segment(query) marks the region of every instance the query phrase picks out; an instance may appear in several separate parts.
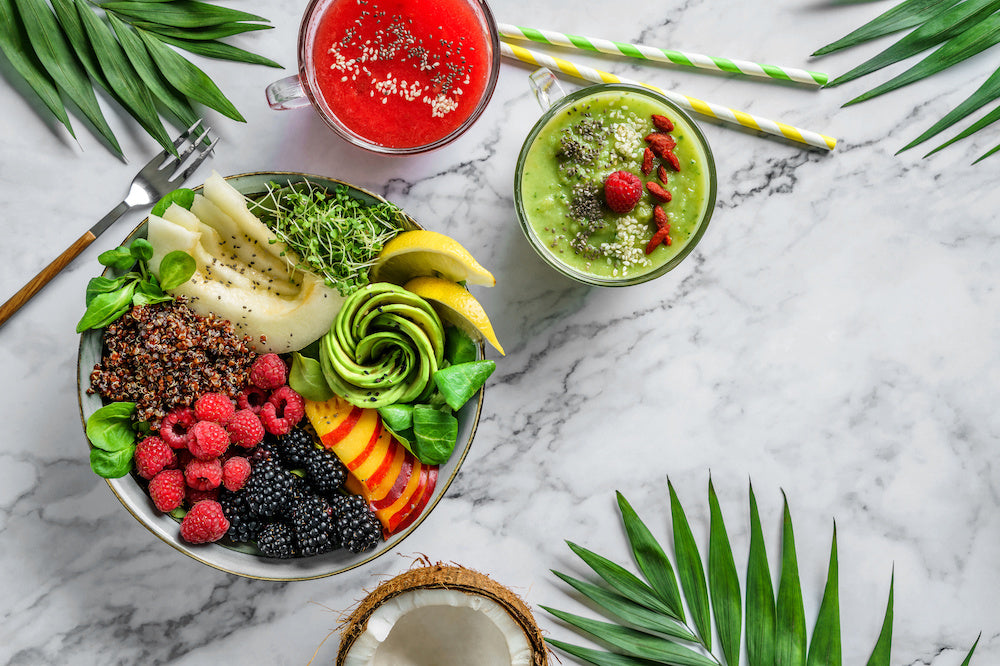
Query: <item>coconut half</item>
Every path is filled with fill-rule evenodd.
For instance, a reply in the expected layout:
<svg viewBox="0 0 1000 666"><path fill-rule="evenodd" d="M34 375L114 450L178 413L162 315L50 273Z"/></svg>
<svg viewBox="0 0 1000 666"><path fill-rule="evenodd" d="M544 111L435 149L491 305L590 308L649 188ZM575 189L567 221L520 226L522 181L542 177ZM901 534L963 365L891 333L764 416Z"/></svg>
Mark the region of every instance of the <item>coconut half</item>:
<svg viewBox="0 0 1000 666"><path fill-rule="evenodd" d="M382 583L362 601L345 623L337 660L337 666L530 666L543 666L548 663L544 640L529 608L517 595L485 575L462 567L437 564L413 569Z"/></svg>

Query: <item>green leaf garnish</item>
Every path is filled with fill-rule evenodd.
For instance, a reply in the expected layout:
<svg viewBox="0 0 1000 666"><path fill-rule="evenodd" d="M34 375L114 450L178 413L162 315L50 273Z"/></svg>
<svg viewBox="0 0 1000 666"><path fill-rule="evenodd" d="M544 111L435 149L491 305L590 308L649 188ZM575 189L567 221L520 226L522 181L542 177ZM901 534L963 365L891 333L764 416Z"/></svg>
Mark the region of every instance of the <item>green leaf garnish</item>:
<svg viewBox="0 0 1000 666"><path fill-rule="evenodd" d="M91 444L98 449L108 452L122 451L126 449L135 442L135 434L131 427L131 419L136 410L136 404L131 402L113 402L101 407L88 417L85 428L86 435Z"/></svg>
<svg viewBox="0 0 1000 666"><path fill-rule="evenodd" d="M131 445L127 448L111 452L95 448L90 450L90 465L93 472L104 478L119 478L128 474L131 469L135 446Z"/></svg>
<svg viewBox="0 0 1000 666"><path fill-rule="evenodd" d="M323 402L330 399L334 394L324 376L320 362L314 358L302 354L298 352L293 352L288 381L290 387L305 398L317 402Z"/></svg>
<svg viewBox="0 0 1000 666"><path fill-rule="evenodd" d="M197 264L192 256L183 250L175 250L166 254L161 261L159 268L160 282L163 289L168 290L173 289L188 281L193 275L197 268Z"/></svg>
<svg viewBox="0 0 1000 666"><path fill-rule="evenodd" d="M457 411L474 395L482 388L488 378L497 369L494 360L480 360L452 365L441 369L434 373L433 378L434 383L444 398L449 407Z"/></svg>
<svg viewBox="0 0 1000 666"><path fill-rule="evenodd" d="M170 206L172 204L176 204L183 208L189 210L193 204L195 195L194 191L188 188L179 188L170 192L161 198L154 206L150 212L151 215L162 216Z"/></svg>
<svg viewBox="0 0 1000 666"><path fill-rule="evenodd" d="M444 356L447 361L453 365L475 361L477 357L477 346L474 340L467 334L456 326L448 326L445 330L446 335Z"/></svg>
<svg viewBox="0 0 1000 666"><path fill-rule="evenodd" d="M394 404L378 408L378 412L382 419L384 424L392 430L398 433L412 428L413 424L413 416L414 406L410 404Z"/></svg>
<svg viewBox="0 0 1000 666"><path fill-rule="evenodd" d="M432 465L446 463L454 450L457 441L458 427L457 419L449 412L440 411L425 405L415 405L412 412L413 432L414 438L410 443L412 453L423 463Z"/></svg>

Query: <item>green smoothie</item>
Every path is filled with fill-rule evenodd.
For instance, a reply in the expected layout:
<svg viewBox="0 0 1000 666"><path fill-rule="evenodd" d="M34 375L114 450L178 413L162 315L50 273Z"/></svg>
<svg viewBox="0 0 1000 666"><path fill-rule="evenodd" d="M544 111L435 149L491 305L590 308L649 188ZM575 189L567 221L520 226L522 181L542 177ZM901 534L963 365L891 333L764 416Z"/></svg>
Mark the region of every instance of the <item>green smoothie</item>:
<svg viewBox="0 0 1000 666"><path fill-rule="evenodd" d="M714 206L714 166L698 130L657 97L641 90L618 86L604 89L568 102L541 127L527 149L519 169L520 210L541 251L573 271L605 281L636 279L680 260L698 240ZM641 198L632 210L624 214L611 211L605 200L604 181L611 173L624 170L636 174L644 185ZM677 144L672 151L681 170L677 171L667 159L656 157L648 174L642 171L648 135L664 130L654 127L652 115L667 116L675 127L668 133ZM647 246L657 229L653 214L655 204L661 206L668 216L670 243L661 242L647 255ZM655 181L673 196L668 203L654 197L645 184ZM665 184L657 174L667 177Z"/></svg>

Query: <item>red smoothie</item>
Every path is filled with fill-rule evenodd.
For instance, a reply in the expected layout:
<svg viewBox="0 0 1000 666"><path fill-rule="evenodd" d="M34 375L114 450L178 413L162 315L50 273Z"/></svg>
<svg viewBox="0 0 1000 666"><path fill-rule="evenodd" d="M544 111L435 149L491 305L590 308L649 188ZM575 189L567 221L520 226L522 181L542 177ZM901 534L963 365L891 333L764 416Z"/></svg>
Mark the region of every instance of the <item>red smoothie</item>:
<svg viewBox="0 0 1000 666"><path fill-rule="evenodd" d="M329 108L347 128L374 144L394 148L406 148L430 144L454 132L474 112L486 89L491 67L491 45L485 22L470 3L462 0L334 0L319 21L313 48L317 84Z"/></svg>

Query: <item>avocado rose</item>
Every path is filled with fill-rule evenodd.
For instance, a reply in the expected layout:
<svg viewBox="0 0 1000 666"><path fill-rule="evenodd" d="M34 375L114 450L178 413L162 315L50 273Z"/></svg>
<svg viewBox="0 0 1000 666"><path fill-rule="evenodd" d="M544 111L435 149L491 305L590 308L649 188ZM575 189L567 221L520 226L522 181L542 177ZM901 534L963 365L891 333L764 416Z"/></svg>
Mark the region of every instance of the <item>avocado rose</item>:
<svg viewBox="0 0 1000 666"><path fill-rule="evenodd" d="M320 365L325 378L333 392L356 406L376 408L394 404L411 402L433 391L432 377L443 362L445 337L442 323L436 312L426 301L401 287L387 283L375 283L360 289L346 299L329 332L320 341Z"/></svg>

